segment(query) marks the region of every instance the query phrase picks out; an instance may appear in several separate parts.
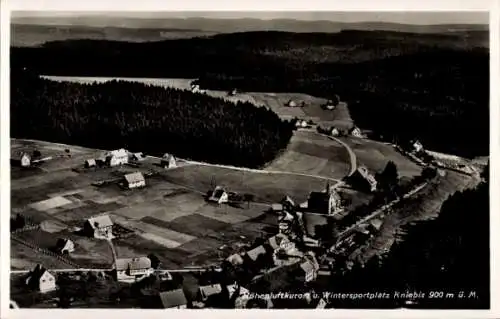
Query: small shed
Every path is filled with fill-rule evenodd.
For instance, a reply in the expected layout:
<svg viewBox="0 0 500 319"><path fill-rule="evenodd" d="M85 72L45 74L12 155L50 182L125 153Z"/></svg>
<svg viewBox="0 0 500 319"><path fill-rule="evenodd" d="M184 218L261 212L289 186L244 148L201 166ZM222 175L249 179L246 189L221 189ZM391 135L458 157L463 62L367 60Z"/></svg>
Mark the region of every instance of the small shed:
<svg viewBox="0 0 500 319"><path fill-rule="evenodd" d="M224 188L220 186L216 186L214 190L208 200L212 202L215 202L219 204L226 203L227 203L229 199L229 195L228 194L224 189Z"/></svg>
<svg viewBox="0 0 500 319"><path fill-rule="evenodd" d="M58 253L63 254L67 254L72 252L76 249L75 248L74 242L69 239L65 238L59 238L56 244L56 248Z"/></svg>
<svg viewBox="0 0 500 319"><path fill-rule="evenodd" d="M289 100L285 105L289 107L297 107L297 103L293 100Z"/></svg>

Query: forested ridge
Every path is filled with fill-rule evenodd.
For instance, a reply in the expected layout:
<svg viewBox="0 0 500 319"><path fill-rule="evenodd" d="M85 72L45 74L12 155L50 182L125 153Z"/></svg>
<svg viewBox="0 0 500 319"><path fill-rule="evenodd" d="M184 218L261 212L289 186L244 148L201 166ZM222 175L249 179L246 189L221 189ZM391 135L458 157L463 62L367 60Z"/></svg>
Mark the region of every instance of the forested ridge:
<svg viewBox="0 0 500 319"><path fill-rule="evenodd" d="M461 36L446 34L418 34L378 31L344 31L335 34L321 33L252 32L216 35L212 37L172 40L147 43L131 43L111 41L74 40L45 43L42 48L12 48L11 61L13 68L25 67L39 74L86 76L172 77L199 78L202 87L214 89L230 89L235 87L247 91L284 92L299 92L327 98L337 94L347 103L352 116L357 125L374 133L372 137L390 141L418 138L426 148L470 157L489 154L489 50L478 45L489 33L479 32Z"/></svg>
<svg viewBox="0 0 500 319"><path fill-rule="evenodd" d="M161 156L166 151L180 157L218 163L252 167L258 167L273 159L280 150L286 147L292 134L293 124L279 119L277 115L268 109L256 107L248 103L233 104L224 100L180 90L146 86L142 84L112 81L108 83L87 85L72 83L60 83L41 79L28 72L17 71L12 73L11 100L11 133L13 137L38 139L103 149L124 148Z"/></svg>

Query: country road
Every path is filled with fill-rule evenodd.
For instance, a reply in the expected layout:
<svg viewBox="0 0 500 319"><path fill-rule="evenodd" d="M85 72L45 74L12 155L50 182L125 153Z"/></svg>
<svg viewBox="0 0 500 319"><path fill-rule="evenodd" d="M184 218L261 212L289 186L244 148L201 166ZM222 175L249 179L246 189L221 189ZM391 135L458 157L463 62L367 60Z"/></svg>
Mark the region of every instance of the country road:
<svg viewBox="0 0 500 319"><path fill-rule="evenodd" d="M346 143L335 137L330 136L326 136L330 139L334 140L343 146L347 151L349 155L350 159L350 171L348 175L349 176L353 174L356 171L357 167L357 160L356 156L354 152L349 145L346 144Z"/></svg>

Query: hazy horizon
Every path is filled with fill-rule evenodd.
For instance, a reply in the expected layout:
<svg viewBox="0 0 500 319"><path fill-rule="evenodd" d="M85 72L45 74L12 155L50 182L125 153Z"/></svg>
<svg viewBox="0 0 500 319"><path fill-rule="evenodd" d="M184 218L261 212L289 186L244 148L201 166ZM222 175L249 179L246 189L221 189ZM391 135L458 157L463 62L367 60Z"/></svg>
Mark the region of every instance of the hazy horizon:
<svg viewBox="0 0 500 319"><path fill-rule="evenodd" d="M221 20L222 19L246 19L275 20L286 19L302 21L325 21L341 23L361 23L365 22L380 23L390 23L419 25L462 24L476 24L489 25L489 13L486 11L470 11L462 12L458 11L454 12L450 11L444 12L419 12L415 11L409 12L365 12L353 11L349 12L313 11L215 11L208 12L194 11L143 12L105 12L81 11L77 12L59 11L12 11L11 16L13 20L17 18L66 18L99 17L121 18L128 19L132 18L145 19L179 19L200 18Z"/></svg>

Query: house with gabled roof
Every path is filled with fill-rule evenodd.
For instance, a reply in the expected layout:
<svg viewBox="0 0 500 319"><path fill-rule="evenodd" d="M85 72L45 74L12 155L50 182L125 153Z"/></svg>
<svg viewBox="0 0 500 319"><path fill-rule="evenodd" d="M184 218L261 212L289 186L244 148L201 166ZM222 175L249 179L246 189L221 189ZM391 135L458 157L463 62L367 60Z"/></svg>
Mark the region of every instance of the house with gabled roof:
<svg viewBox="0 0 500 319"><path fill-rule="evenodd" d="M117 259L115 263L115 267L116 277L118 281L128 282L142 279L142 278L150 275L154 272L150 258L146 257L136 257L134 258L123 258Z"/></svg>
<svg viewBox="0 0 500 319"><path fill-rule="evenodd" d="M123 182L125 187L129 189L144 187L146 186L146 183L145 178L141 172L133 172L135 173L131 173L124 175L124 180Z"/></svg>
<svg viewBox="0 0 500 319"><path fill-rule="evenodd" d="M84 163L84 167L87 168L96 167L97 165L96 160L94 159L86 159Z"/></svg>
<svg viewBox="0 0 500 319"><path fill-rule="evenodd" d="M377 186L377 182L375 178L368 170L365 166L359 166L355 172L350 176L349 177L350 183L354 186L367 191L372 192L376 190Z"/></svg>
<svg viewBox="0 0 500 319"><path fill-rule="evenodd" d="M255 262L258 258L259 256L264 255L267 253L264 247L265 246L260 245L246 252L246 255L250 260Z"/></svg>
<svg viewBox="0 0 500 319"><path fill-rule="evenodd" d="M44 293L52 291L56 289L56 279L46 268L39 264L38 263L35 267L28 275L25 282L28 287L32 290L37 291Z"/></svg>
<svg viewBox="0 0 500 319"><path fill-rule="evenodd" d="M72 252L76 249L75 248L74 242L67 238L59 238L57 241L56 245L56 249L57 253L63 254L67 254Z"/></svg>
<svg viewBox="0 0 500 319"><path fill-rule="evenodd" d="M112 167L115 166L122 165L128 163L129 158L129 154L128 153L125 149L121 148L122 149L115 150L108 152L105 156L107 166L108 165Z"/></svg>
<svg viewBox="0 0 500 319"><path fill-rule="evenodd" d="M342 200L339 194L335 190L331 188L328 182L324 191L320 192L311 192L307 202L307 212L315 213L319 214L328 215L334 215L342 209Z"/></svg>
<svg viewBox="0 0 500 319"><path fill-rule="evenodd" d="M160 165L164 168L173 168L177 167L177 163L175 158L172 154L166 153L162 157Z"/></svg>
<svg viewBox="0 0 500 319"><path fill-rule="evenodd" d="M363 136L363 135L361 131L357 126L353 126L349 131L349 134L355 137L362 138Z"/></svg>
<svg viewBox="0 0 500 319"><path fill-rule="evenodd" d="M205 301L211 296L219 294L222 292L222 288L221 284L213 284L209 285L199 286L198 295L200 300Z"/></svg>
<svg viewBox="0 0 500 319"><path fill-rule="evenodd" d="M84 226L84 230L83 228L84 233L91 237L103 239L108 239L113 237L112 231L113 223L111 219L108 215L100 215L98 216L90 217L85 221Z"/></svg>

